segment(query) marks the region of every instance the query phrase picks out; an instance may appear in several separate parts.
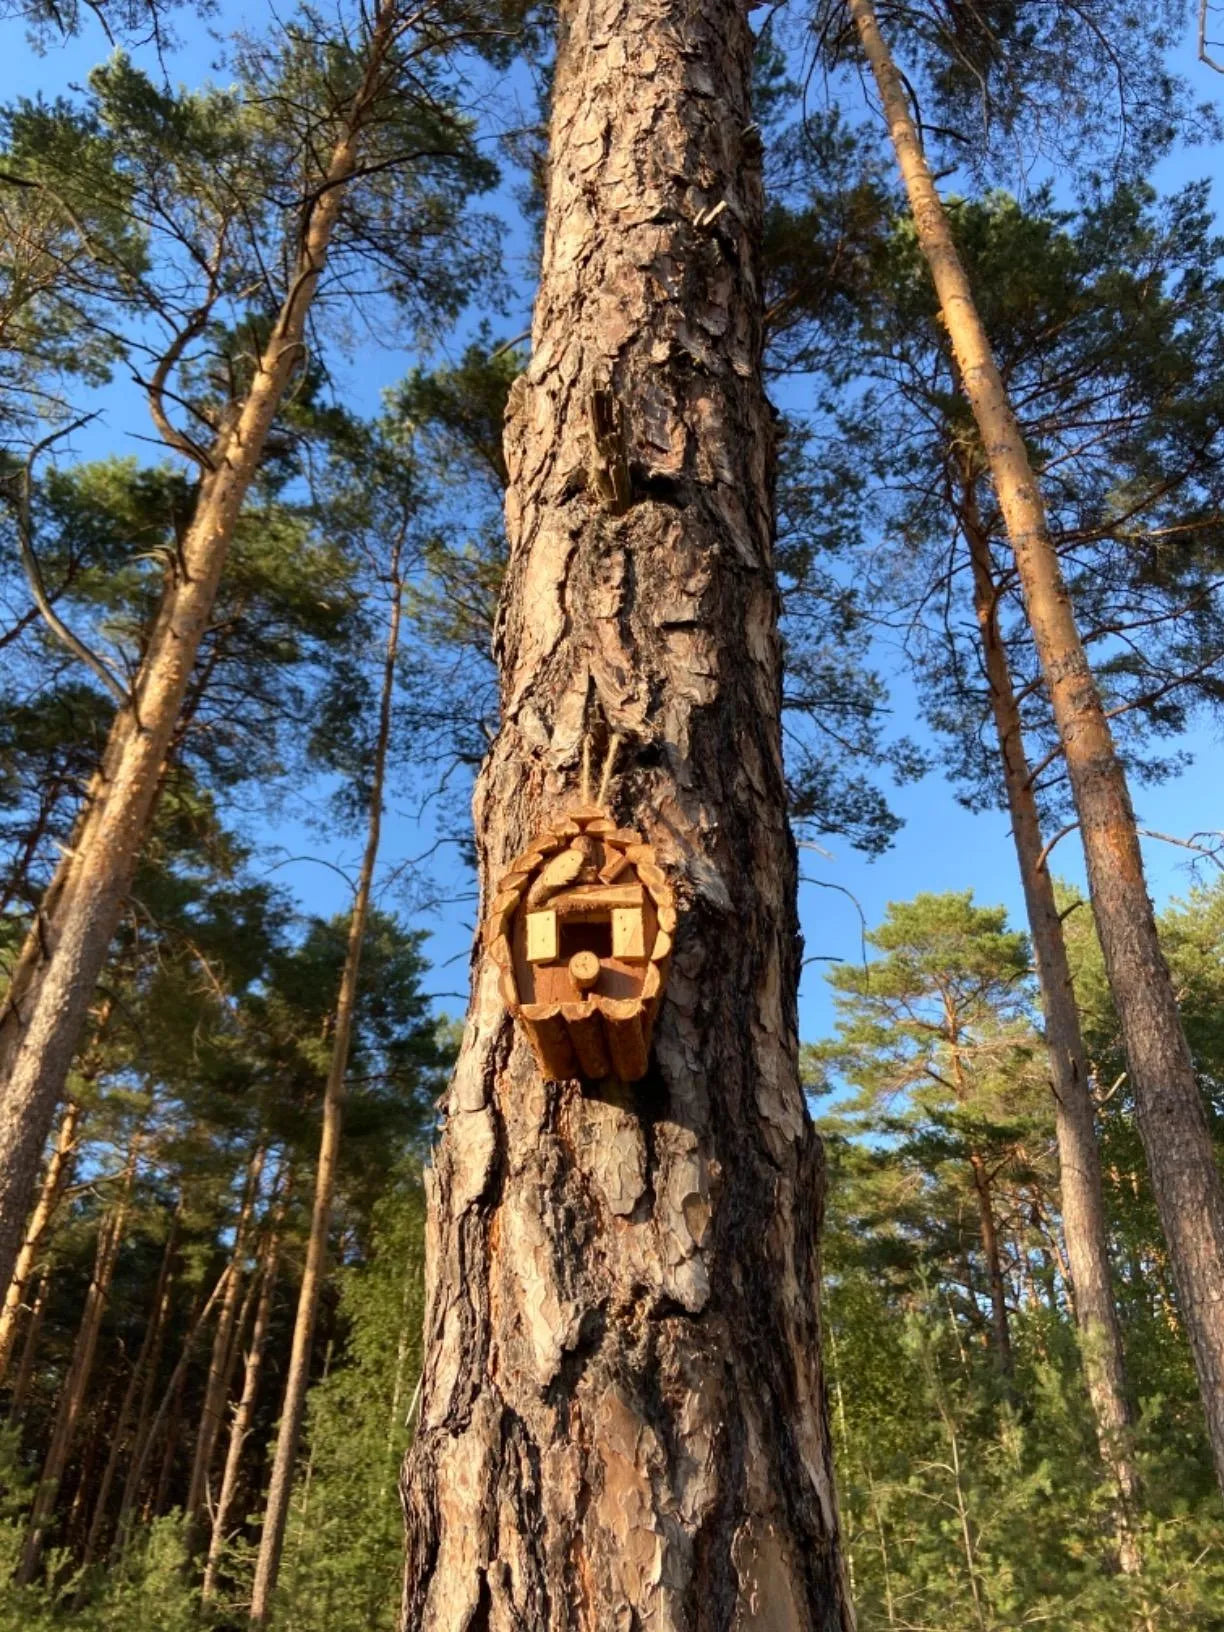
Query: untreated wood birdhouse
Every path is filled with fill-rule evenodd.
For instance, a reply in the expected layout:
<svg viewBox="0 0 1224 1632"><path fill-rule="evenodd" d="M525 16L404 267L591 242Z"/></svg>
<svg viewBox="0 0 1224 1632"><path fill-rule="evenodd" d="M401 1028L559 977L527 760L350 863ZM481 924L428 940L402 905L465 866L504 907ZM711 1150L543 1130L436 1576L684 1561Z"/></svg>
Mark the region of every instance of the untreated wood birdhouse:
<svg viewBox="0 0 1224 1632"><path fill-rule="evenodd" d="M572 811L540 835L502 878L485 927L490 954L501 969L501 990L510 1012L526 1033L544 1074L553 1079L614 1077L633 1082L646 1073L653 1025L663 993L676 919L673 893L639 833L618 827L599 806L586 805Z"/></svg>

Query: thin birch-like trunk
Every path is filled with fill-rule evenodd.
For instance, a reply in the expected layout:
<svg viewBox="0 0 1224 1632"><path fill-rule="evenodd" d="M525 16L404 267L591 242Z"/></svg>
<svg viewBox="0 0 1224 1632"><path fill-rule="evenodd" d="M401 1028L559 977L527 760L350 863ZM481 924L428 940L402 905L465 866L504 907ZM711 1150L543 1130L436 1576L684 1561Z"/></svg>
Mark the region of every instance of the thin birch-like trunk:
<svg viewBox="0 0 1224 1632"><path fill-rule="evenodd" d="M34 1211L30 1218L0 1315L0 1383L4 1379L13 1353L26 1293L37 1266L47 1232L61 1201L70 1176L76 1152L81 1105L71 1098L65 1108Z"/></svg>
<svg viewBox="0 0 1224 1632"><path fill-rule="evenodd" d="M268 1491L251 1603L251 1625L265 1625L276 1588L305 1407L315 1323L326 1273L327 1248L341 1132L347 1066L357 1002L361 958L380 839L386 768L391 735L394 692L404 590L400 574L402 539L392 549L388 578L392 596L385 650L364 852L352 909L346 953L337 1000L332 1051L324 1096L322 1133L317 1164L311 1227L296 1314L284 1398Z"/></svg>
<svg viewBox="0 0 1224 1632"><path fill-rule="evenodd" d="M215 1449L229 1394L237 1352L236 1336L243 1285L243 1264L247 1253L249 1232L257 1201L266 1152L261 1144L249 1161L237 1218L230 1261L231 1273L219 1308L184 1509L192 1550L203 1542L201 1522Z"/></svg>
<svg viewBox="0 0 1224 1632"><path fill-rule="evenodd" d="M119 709L68 849L45 895L11 979L0 1020L0 1283L9 1283L36 1185L39 1160L142 847L199 646L207 630L232 536L285 393L304 356L307 320L349 181L359 166L364 127L381 89L387 51L394 36L394 0L383 0L374 20L363 77L324 173L292 231L292 265L288 288L244 399L234 410L210 450L194 513L179 550L179 564L162 602L128 702Z"/></svg>
<svg viewBox="0 0 1224 1632"><path fill-rule="evenodd" d="M141 1141L138 1135L133 1141L125 1165L120 1195L103 1220L96 1249L95 1263L68 1371L63 1383L44 1463L33 1501L22 1556L14 1577L20 1585L29 1584L37 1571L78 1420L92 1374L98 1340L114 1269L123 1238Z"/></svg>
<svg viewBox="0 0 1224 1632"><path fill-rule="evenodd" d="M1156 928L1126 778L1089 665L1049 531L1039 487L925 157L902 80L879 30L872 0L846 0L880 95L923 253L927 261L967 399L974 414L1015 559L1038 657L1062 747L1082 838L1095 921L1126 1048L1137 1118L1194 1359L1218 1481L1224 1490L1224 1182L1217 1167L1205 1110Z"/></svg>
<svg viewBox="0 0 1224 1632"><path fill-rule="evenodd" d="M1139 1561L1124 1513L1138 1496L1138 1480L1129 1446L1131 1424L1121 1334L1113 1293L1101 1164L1087 1059L1061 920L1046 859L1033 781L1024 745L1022 723L1009 663L998 624L998 595L989 548L970 479L965 481L961 517L972 563L975 608L1042 1005L1054 1103L1063 1232L1084 1371L1102 1458L1119 1490L1123 1510L1119 1517L1121 1563L1130 1574Z"/></svg>
<svg viewBox="0 0 1224 1632"><path fill-rule="evenodd" d="M112 1486L126 1446L138 1393L147 1393L146 1372L160 1348L161 1331L169 1305L169 1294L181 1215L181 1202L171 1220L151 1303L151 1311L112 1432L109 1453L94 1501L93 1510L81 1562L82 1568L87 1567L97 1556L106 1520Z"/></svg>
<svg viewBox="0 0 1224 1632"><path fill-rule="evenodd" d="M149 1424L142 1443L135 1447L117 1522L117 1547L121 1551L127 1546L132 1516L136 1509L144 1479L162 1423L168 1419L167 1444L153 1497L145 1504L144 1513L152 1514L160 1513L177 1447L177 1428L186 1374L196 1342L216 1303L224 1296L232 1267L227 1264L216 1281L208 1297L193 1315L170 1378Z"/></svg>
<svg viewBox="0 0 1224 1632"><path fill-rule="evenodd" d="M618 1627L844 1632L852 1625L840 1549L820 1355L818 1244L824 1165L798 1079L796 854L786 815L773 535L773 430L762 382L761 149L750 100L753 41L743 0L561 0L552 97L548 202L530 365L511 391L506 427L508 561L495 635L503 719L474 796L475 835L486 908L511 862L578 799L584 744L600 755L610 734L622 740L608 801L613 819L644 834L677 894L676 948L646 1077L636 1083L547 1080L499 997L497 966L482 943L474 953L468 1026L428 1182L427 1307L419 1425L403 1472L408 1542L404 1632L605 1632Z"/></svg>
<svg viewBox="0 0 1224 1632"><path fill-rule="evenodd" d="M251 1427L267 1343L278 1264L280 1243L279 1231L287 1196L287 1189L269 1230L263 1253L259 1293L243 1375L243 1386L232 1420L223 1475L215 1507L202 1588L202 1598L206 1602L216 1595L220 1565L227 1539L229 1517L237 1491L243 1450Z"/></svg>
<svg viewBox="0 0 1224 1632"><path fill-rule="evenodd" d="M10 1419L15 1420L19 1418L24 1407L32 1379L35 1355L48 1300L51 1278L49 1267L44 1267L32 1307L15 1379L10 1404Z"/></svg>
<svg viewBox="0 0 1224 1632"><path fill-rule="evenodd" d="M980 1236L989 1285L992 1314L992 1328L996 1361L1001 1375L1010 1391L1014 1374L1014 1369L1005 1283L993 1207L992 1186L986 1163L980 1152L973 1150L968 1155L978 1207Z"/></svg>

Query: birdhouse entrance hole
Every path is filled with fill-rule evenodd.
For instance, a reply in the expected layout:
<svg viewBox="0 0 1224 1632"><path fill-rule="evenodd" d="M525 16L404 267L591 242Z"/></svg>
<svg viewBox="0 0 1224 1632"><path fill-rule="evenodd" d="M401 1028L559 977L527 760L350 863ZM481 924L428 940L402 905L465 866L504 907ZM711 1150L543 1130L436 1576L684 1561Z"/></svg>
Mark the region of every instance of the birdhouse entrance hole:
<svg viewBox="0 0 1224 1632"><path fill-rule="evenodd" d="M559 926L559 961L568 963L573 955L581 951L591 951L600 959L611 958L613 954L612 923L609 917L562 920Z"/></svg>

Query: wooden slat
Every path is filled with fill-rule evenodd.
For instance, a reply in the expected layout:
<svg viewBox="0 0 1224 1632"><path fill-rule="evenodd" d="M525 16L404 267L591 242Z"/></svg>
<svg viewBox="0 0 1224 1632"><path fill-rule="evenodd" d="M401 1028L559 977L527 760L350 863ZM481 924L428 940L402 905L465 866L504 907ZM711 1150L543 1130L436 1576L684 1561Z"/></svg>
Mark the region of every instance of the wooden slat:
<svg viewBox="0 0 1224 1632"><path fill-rule="evenodd" d="M603 1011L608 1048L614 1072L624 1082L638 1081L647 1071L649 1052L642 1021L641 1004L636 1000L603 1000L600 1005Z"/></svg>
<svg viewBox="0 0 1224 1632"><path fill-rule="evenodd" d="M608 912L617 907L640 907L645 896L641 886L635 883L626 885L582 885L560 892L549 898L549 907L564 916L581 916L598 912Z"/></svg>
<svg viewBox="0 0 1224 1632"><path fill-rule="evenodd" d="M599 1010L599 1000L588 1000L583 1002L562 1005L562 1013L567 1024L571 1041L584 1077L596 1080L611 1074L612 1064L605 1037L603 1020Z"/></svg>
<svg viewBox="0 0 1224 1632"><path fill-rule="evenodd" d="M524 1005L521 1015L522 1023L545 1077L560 1081L578 1077L581 1073L567 1024L556 1005Z"/></svg>

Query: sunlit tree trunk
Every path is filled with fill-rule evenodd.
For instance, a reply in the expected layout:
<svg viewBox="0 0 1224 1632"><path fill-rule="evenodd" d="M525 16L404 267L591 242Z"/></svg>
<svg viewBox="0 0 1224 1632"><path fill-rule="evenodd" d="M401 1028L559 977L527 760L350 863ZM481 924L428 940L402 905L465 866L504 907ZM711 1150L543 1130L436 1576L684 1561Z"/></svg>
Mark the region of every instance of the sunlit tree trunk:
<svg viewBox="0 0 1224 1632"><path fill-rule="evenodd" d="M33 1375L35 1357L50 1290L51 1278L49 1267L45 1267L40 1275L38 1287L31 1309L16 1375L14 1381L10 1405L10 1416L14 1419L20 1417L25 1405Z"/></svg>
<svg viewBox="0 0 1224 1632"><path fill-rule="evenodd" d="M267 1343L279 1256L279 1231L284 1200L271 1225L263 1250L259 1288L249 1348L245 1360L242 1389L232 1420L223 1475L215 1506L202 1590L203 1599L207 1601L216 1594L218 1574L227 1538L227 1528L238 1486L243 1450L251 1428Z"/></svg>
<svg viewBox="0 0 1224 1632"><path fill-rule="evenodd" d="M408 1543L404 1632L607 1632L611 1628L843 1632L851 1623L840 1553L820 1355L818 1243L824 1168L798 1080L796 871L781 758L778 599L772 559L772 423L761 379L761 149L749 99L753 42L741 0L562 0L553 90L548 206L530 366L512 390L506 431L508 566L494 644L501 675L502 727L477 784L475 830L485 907L511 861L576 799L584 744L622 739L613 816L644 833L675 888L680 909L674 960L647 1077L635 1084L546 1080L503 1009L495 963L478 947L468 1025L429 1182L425 1356L419 1427L404 1472Z"/></svg>
<svg viewBox="0 0 1224 1632"><path fill-rule="evenodd" d="M48 1447L30 1513L29 1526L16 1578L21 1585L34 1579L54 1512L56 1499L92 1374L98 1338L125 1226L138 1159L140 1142L138 1136L132 1143L125 1165L119 1196L102 1221L95 1256L95 1263L74 1345L70 1365L61 1390Z"/></svg>
<svg viewBox="0 0 1224 1632"><path fill-rule="evenodd" d="M1086 1380L1102 1457L1116 1482L1125 1508L1137 1498L1137 1476L1128 1444L1131 1424L1120 1328L1113 1293L1101 1165L1087 1061L1062 924L1045 855L1037 804L1010 667L998 624L997 592L988 542L982 526L971 481L965 481L962 520L971 558L976 612L1014 842L1023 887L1033 953L1041 994L1055 1111L1063 1231ZM1137 1567L1137 1553L1122 1514L1121 1562L1128 1571Z"/></svg>
<svg viewBox="0 0 1224 1632"><path fill-rule="evenodd" d="M213 1456L229 1393L237 1354L236 1337L250 1227L255 1212L265 1156L264 1147L258 1147L249 1162L234 1232L230 1261L231 1271L219 1308L191 1470L185 1512L193 1545L202 1545L201 1518L205 1505Z"/></svg>
<svg viewBox="0 0 1224 1632"><path fill-rule="evenodd" d="M127 1545L132 1517L137 1510L145 1479L162 1425L167 1424L166 1444L160 1472L153 1492L141 1510L147 1514L160 1512L178 1449L178 1431L183 1393L188 1367L198 1339L215 1306L225 1293L232 1267L227 1264L206 1299L199 1298L188 1322L187 1331L165 1390L143 1433L138 1430L117 1520L117 1544L120 1551ZM151 1366L150 1379L156 1376L155 1360ZM142 1404L141 1419L147 1414L147 1402Z"/></svg>
<svg viewBox="0 0 1224 1632"><path fill-rule="evenodd" d="M326 1272L327 1248L338 1159L347 1066L357 1002L361 958L380 839L385 778L390 739L404 588L401 576L402 538L393 547L388 573L391 607L385 649L364 852L353 904L345 960L336 1005L332 1051L324 1097L322 1134L316 1172L312 1220L297 1308L283 1406L268 1491L251 1604L252 1625L265 1624L276 1587L304 1413L315 1324Z"/></svg>
<svg viewBox="0 0 1224 1632"><path fill-rule="evenodd" d="M77 1100L69 1100L66 1105L46 1169L36 1205L30 1218L0 1315L0 1381L4 1380L13 1352L25 1297L39 1259L48 1229L58 1208L70 1176L76 1150L81 1108Z"/></svg>
<svg viewBox="0 0 1224 1632"><path fill-rule="evenodd" d="M872 0L847 0L880 95L921 246L930 270L964 389L974 415L1015 559L1038 657L1062 747L1082 836L1095 921L1126 1047L1137 1118L1194 1358L1219 1483L1224 1490L1224 1182L1215 1161L1206 1114L1179 1014L1172 982L1160 948L1126 778L1088 662L1050 536L1039 487L925 157L902 81L879 30Z"/></svg>
<svg viewBox="0 0 1224 1632"><path fill-rule="evenodd" d="M308 317L349 180L359 165L364 126L380 92L386 57L394 32L396 0L383 0L372 27L362 79L320 185L314 189L290 238L293 256L288 288L244 399L235 406L209 453L193 514L128 702L120 708L64 857L45 895L12 976L0 1019L0 1285L8 1285L36 1185L39 1160L138 860L196 656L207 628L234 530L286 391L303 360Z"/></svg>
<svg viewBox="0 0 1224 1632"><path fill-rule="evenodd" d="M980 1152L973 1150L968 1154L979 1215L979 1230L990 1293L993 1338L996 1360L1001 1374L1010 1387L1014 1369L1005 1284L993 1204L991 1180L985 1159Z"/></svg>
<svg viewBox="0 0 1224 1632"><path fill-rule="evenodd" d="M108 1507L115 1477L125 1450L133 1452L143 1426L141 1415L137 1416L135 1436L130 1447L128 1441L138 1397L145 1403L150 1398L165 1319L168 1309L181 1213L181 1203L171 1221L154 1290L150 1314L113 1429L107 1461L94 1499L92 1515L81 1562L82 1566L88 1566L97 1555L106 1525Z"/></svg>

